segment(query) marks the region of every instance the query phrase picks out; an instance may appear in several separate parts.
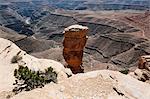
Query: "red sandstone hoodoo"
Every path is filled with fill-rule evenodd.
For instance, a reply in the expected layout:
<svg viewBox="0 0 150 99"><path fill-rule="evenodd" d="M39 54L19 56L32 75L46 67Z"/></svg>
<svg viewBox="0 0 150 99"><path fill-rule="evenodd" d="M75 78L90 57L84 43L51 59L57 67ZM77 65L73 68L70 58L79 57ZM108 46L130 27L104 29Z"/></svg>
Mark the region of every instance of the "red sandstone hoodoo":
<svg viewBox="0 0 150 99"><path fill-rule="evenodd" d="M64 45L63 54L64 58L68 65L67 67L71 69L74 74L83 72L84 70L81 68L83 55L83 50L87 40L87 36L86 36L88 31L88 27L83 26L79 25L73 25L71 26L67 27L69 28L65 28L64 32L64 36L63 47Z"/></svg>

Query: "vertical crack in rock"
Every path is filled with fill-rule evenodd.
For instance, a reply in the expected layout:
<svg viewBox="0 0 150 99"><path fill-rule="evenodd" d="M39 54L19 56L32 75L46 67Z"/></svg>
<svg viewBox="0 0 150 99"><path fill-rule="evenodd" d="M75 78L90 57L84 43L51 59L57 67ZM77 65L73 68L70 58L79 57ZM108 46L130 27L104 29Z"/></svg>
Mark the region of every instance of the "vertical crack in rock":
<svg viewBox="0 0 150 99"><path fill-rule="evenodd" d="M0 52L0 54L1 54L13 45L11 43L10 45L5 48L5 49Z"/></svg>
<svg viewBox="0 0 150 99"><path fill-rule="evenodd" d="M113 89L118 95L124 96L124 94L123 93L118 91L114 86Z"/></svg>

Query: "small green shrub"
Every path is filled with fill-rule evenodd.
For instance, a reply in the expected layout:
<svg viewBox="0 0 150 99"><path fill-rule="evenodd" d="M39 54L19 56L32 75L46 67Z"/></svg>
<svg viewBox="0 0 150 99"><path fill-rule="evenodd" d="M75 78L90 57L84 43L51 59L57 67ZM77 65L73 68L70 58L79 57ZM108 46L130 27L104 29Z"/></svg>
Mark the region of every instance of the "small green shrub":
<svg viewBox="0 0 150 99"><path fill-rule="evenodd" d="M11 60L11 63L17 63L20 59L21 61L22 57L18 55L14 56L13 57Z"/></svg>
<svg viewBox="0 0 150 99"><path fill-rule="evenodd" d="M44 71L46 72L37 71L33 71L31 70L26 66L27 67L19 66L19 69L15 69L14 74L14 75L17 80L16 79L14 85L16 85L16 86L13 90L13 92L17 93L16 94L24 90L25 91L29 91L36 88L40 88L44 87L44 85L49 83L52 82L56 83L57 81L57 74L54 70L53 72L53 68L49 67L49 68Z"/></svg>
<svg viewBox="0 0 150 99"><path fill-rule="evenodd" d="M129 73L129 69L125 69L120 71L118 71L124 74L128 74Z"/></svg>

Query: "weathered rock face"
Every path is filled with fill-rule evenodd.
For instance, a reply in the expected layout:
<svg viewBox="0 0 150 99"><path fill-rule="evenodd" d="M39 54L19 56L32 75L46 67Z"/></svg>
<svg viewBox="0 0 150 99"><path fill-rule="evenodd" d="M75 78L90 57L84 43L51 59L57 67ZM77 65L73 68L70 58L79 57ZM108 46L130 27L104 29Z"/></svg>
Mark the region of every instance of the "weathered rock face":
<svg viewBox="0 0 150 99"><path fill-rule="evenodd" d="M67 99L78 99L76 98L83 99L149 99L150 95L150 90L149 92L150 85L146 83L141 82L135 79L128 75L124 75L118 72L112 71L103 70L99 71L96 71L90 72L83 74L78 74L71 77L65 80L58 84L49 84L43 88L41 89L36 89L29 92L24 92L17 95L11 98L12 99L29 99L27 98L34 99L49 99L53 98L58 99L62 98Z"/></svg>
<svg viewBox="0 0 150 99"><path fill-rule="evenodd" d="M81 69L82 61L83 54L83 50L87 40L86 36L88 31L88 29L89 28L78 25L73 25L65 29L65 31L64 38L65 36L63 43L64 48L63 50L63 54L64 58L67 63L69 68L72 68L70 69L74 72L72 73L75 73L83 72L83 69Z"/></svg>
<svg viewBox="0 0 150 99"><path fill-rule="evenodd" d="M18 68L19 65L26 66L30 69L34 71L39 71L37 70L44 71L46 68L51 67L58 73L58 82L62 80L60 79L64 79L67 78L67 71L71 73L72 72L67 69L65 69L63 65L60 63L53 60L42 59L38 59L34 57L29 55L25 52L23 51L12 42L2 38L0 38L0 70L0 94L6 92L12 91L12 90L14 87L13 83L15 82L14 71L14 70ZM15 62L16 63L12 62L14 59L14 57L18 57Z"/></svg>

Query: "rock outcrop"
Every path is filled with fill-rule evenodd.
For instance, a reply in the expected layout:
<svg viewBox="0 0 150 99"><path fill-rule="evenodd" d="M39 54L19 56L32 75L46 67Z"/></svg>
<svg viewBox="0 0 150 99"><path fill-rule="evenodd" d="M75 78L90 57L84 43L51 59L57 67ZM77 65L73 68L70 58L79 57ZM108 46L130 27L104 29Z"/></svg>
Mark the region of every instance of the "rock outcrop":
<svg viewBox="0 0 150 99"><path fill-rule="evenodd" d="M150 84L150 71L146 69L137 69L133 72L132 72L128 74L139 80L140 81L145 82Z"/></svg>
<svg viewBox="0 0 150 99"><path fill-rule="evenodd" d="M149 71L150 71L150 56L148 55L144 55L146 56L141 56L139 60L139 63L138 68L141 69L145 69Z"/></svg>
<svg viewBox="0 0 150 99"><path fill-rule="evenodd" d="M135 71L130 73L130 75L139 80L143 82L149 83L150 85L150 63L149 65L150 60L149 62L150 56L148 55L144 55L146 56L142 56L139 58L138 67Z"/></svg>
<svg viewBox="0 0 150 99"><path fill-rule="evenodd" d="M64 37L63 46L64 46L63 53L64 58L68 65L67 67L69 67L72 71L72 72L76 74L76 73L80 73L83 72L83 69L81 68L83 55L83 51L87 40L87 37L86 36L88 31L88 27L83 26L79 25L72 25L65 29L64 33Z"/></svg>

